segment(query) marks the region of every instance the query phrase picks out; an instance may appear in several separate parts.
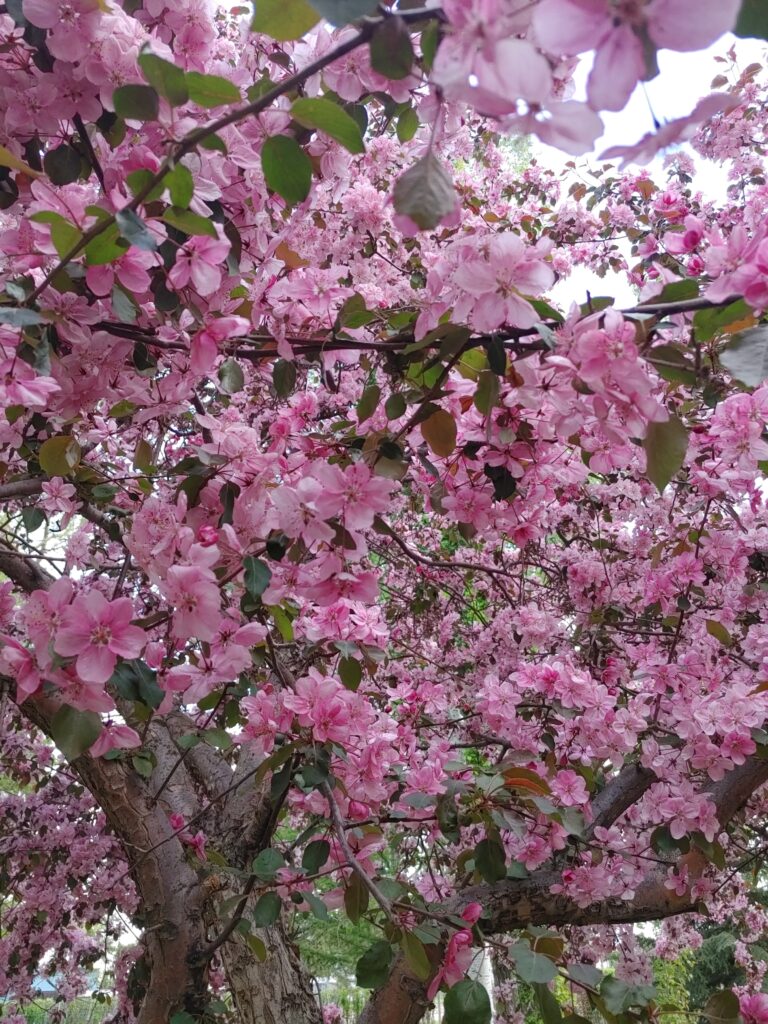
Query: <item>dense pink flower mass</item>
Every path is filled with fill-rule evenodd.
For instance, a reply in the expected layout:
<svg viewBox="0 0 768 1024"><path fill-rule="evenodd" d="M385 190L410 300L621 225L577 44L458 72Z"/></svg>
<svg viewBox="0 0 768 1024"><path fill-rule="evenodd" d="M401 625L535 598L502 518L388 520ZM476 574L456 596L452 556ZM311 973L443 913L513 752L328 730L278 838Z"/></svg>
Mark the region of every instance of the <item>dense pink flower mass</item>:
<svg viewBox="0 0 768 1024"><path fill-rule="evenodd" d="M0 14L0 752L0 1014L13 1022L47 976L56 980L56 1020L105 967L97 995L122 1024L262 1019L265 998L276 1021L319 1024L320 1011L293 944L342 915L375 936L352 972L371 995L364 1024L416 1023L442 988L446 1020L489 1024L492 1009L472 966L483 944L498 958L497 1018L520 1023L510 986L531 984L543 1018L657 1024L668 1002L655 961L701 945L704 921L729 929L741 981L703 1014L716 1024L767 1024L764 907L752 869L763 860L768 771L768 76L734 44L713 66L712 92L643 137L644 125L596 161L537 162L539 142L581 157L602 133L601 110L621 110L637 82L657 74L656 51L702 49L730 30L768 36L762 5L731 0L444 0L443 6L327 0L213 7L204 0L9 0ZM701 193L695 171L705 159L724 164L722 195ZM593 59L584 103L573 85L580 55ZM651 951L632 925L661 919ZM626 167L668 150L652 172Z"/></svg>

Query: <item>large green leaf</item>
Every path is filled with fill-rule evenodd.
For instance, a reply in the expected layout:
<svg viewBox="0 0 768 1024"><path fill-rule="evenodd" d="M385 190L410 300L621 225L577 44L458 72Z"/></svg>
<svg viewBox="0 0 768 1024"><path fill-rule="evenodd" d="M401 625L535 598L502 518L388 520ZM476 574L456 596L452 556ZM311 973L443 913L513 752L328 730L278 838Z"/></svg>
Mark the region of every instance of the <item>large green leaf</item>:
<svg viewBox="0 0 768 1024"><path fill-rule="evenodd" d="M758 387L768 376L768 325L763 325L737 333L719 354L719 362L733 377L750 387Z"/></svg>
<svg viewBox="0 0 768 1024"><path fill-rule="evenodd" d="M452 987L445 996L444 1005L444 1024L490 1024L492 1013L490 999L486 990L479 982L469 979L464 979Z"/></svg>
<svg viewBox="0 0 768 1024"><path fill-rule="evenodd" d="M280 195L291 206L303 201L309 195L312 179L312 165L307 155L294 139L284 135L278 135L267 139L262 147L261 160L265 180L269 188Z"/></svg>
<svg viewBox="0 0 768 1024"><path fill-rule="evenodd" d="M740 1006L738 998L732 990L720 990L713 993L707 1001L701 1012L712 1024L730 1024L739 1020L740 1016Z"/></svg>
<svg viewBox="0 0 768 1024"><path fill-rule="evenodd" d="M77 441L70 435L59 435L48 439L41 445L38 455L40 466L49 477L68 476L79 464L81 456L81 448Z"/></svg>
<svg viewBox="0 0 768 1024"><path fill-rule="evenodd" d="M497 839L486 839L480 841L475 848L474 855L475 867L485 881L492 883L505 879L507 874L505 851L502 843Z"/></svg>
<svg viewBox="0 0 768 1024"><path fill-rule="evenodd" d="M450 176L437 158L430 153L420 159L400 177L394 187L393 196L395 209L399 214L409 217L421 230L429 230L434 228L455 209L457 198Z"/></svg>
<svg viewBox="0 0 768 1024"><path fill-rule="evenodd" d="M647 460L647 476L656 486L661 493L682 466L686 455L688 444L688 432L679 419L675 415L665 422L649 424L644 443Z"/></svg>
<svg viewBox="0 0 768 1024"><path fill-rule="evenodd" d="M325 98L301 98L294 102L291 109L291 116L302 126L324 132L351 152L356 154L364 152L365 148L360 129L356 121L336 103Z"/></svg>
<svg viewBox="0 0 768 1024"><path fill-rule="evenodd" d="M64 704L54 714L51 720L51 736L54 742L69 761L73 761L81 755L94 743L101 733L102 725L99 715L91 711L81 711Z"/></svg>
<svg viewBox="0 0 768 1024"><path fill-rule="evenodd" d="M253 31L263 33L279 41L288 41L300 38L310 30L320 19L318 11L305 0L256 0L254 17L251 26Z"/></svg>
<svg viewBox="0 0 768 1024"><path fill-rule="evenodd" d="M547 956L533 951L527 943L515 943L511 949L511 953L515 961L517 974L525 982L529 984L550 982L556 977L558 972L555 963Z"/></svg>

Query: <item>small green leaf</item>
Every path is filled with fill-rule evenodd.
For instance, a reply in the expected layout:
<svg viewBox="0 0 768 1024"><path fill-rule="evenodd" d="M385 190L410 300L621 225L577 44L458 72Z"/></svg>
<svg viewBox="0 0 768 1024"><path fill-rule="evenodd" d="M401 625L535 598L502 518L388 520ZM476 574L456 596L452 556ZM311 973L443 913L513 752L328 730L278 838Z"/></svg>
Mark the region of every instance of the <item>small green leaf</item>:
<svg viewBox="0 0 768 1024"><path fill-rule="evenodd" d="M22 521L27 532L32 533L36 531L46 520L45 512L41 508L34 506L27 506L22 509L21 513Z"/></svg>
<svg viewBox="0 0 768 1024"><path fill-rule="evenodd" d="M189 97L191 101L204 108L209 108L241 102L242 97L239 89L230 81L222 77L190 71L186 76L186 80L189 91Z"/></svg>
<svg viewBox="0 0 768 1024"><path fill-rule="evenodd" d="M373 384L366 387L356 406L356 412L359 426L372 416L378 406L381 395L381 390L378 385Z"/></svg>
<svg viewBox="0 0 768 1024"><path fill-rule="evenodd" d="M188 235L202 235L214 238L218 237L215 224L212 220L190 211L172 207L164 211L162 218L164 222Z"/></svg>
<svg viewBox="0 0 768 1024"><path fill-rule="evenodd" d="M273 385L278 397L286 397L293 391L296 381L297 375L296 364L292 361L281 359L277 359L273 366L272 375Z"/></svg>
<svg viewBox="0 0 768 1024"><path fill-rule="evenodd" d="M33 326L44 322L44 319L39 312L29 309L0 307L0 324L11 326L20 327ZM34 216L29 219L35 219Z"/></svg>
<svg viewBox="0 0 768 1024"><path fill-rule="evenodd" d="M91 711L81 711L64 704L54 714L51 719L50 727L52 740L69 761L74 761L86 751L98 738L102 729L102 724L99 715Z"/></svg>
<svg viewBox="0 0 768 1024"><path fill-rule="evenodd" d="M710 619L706 619L706 627L707 633L715 638L724 646L729 647L733 644L733 640L729 632L720 622Z"/></svg>
<svg viewBox="0 0 768 1024"><path fill-rule="evenodd" d="M38 455L40 466L49 477L68 476L78 466L81 456L81 448L77 441L70 435L60 435L48 439L41 445Z"/></svg>
<svg viewBox="0 0 768 1024"><path fill-rule="evenodd" d="M316 874L323 866L327 861L330 854L330 845L328 841L323 839L318 839L309 843L305 849L302 858L302 868L308 874Z"/></svg>
<svg viewBox="0 0 768 1024"><path fill-rule="evenodd" d="M250 596L255 598L261 596L267 588L271 579L271 571L268 565L262 560L249 555L243 559L244 575L244 581L246 590Z"/></svg>
<svg viewBox="0 0 768 1024"><path fill-rule="evenodd" d="M290 206L303 202L309 194L312 182L312 164L304 151L294 139L284 135L277 135L267 139L262 146L261 157L262 168L267 186L282 197Z"/></svg>
<svg viewBox="0 0 768 1024"><path fill-rule="evenodd" d="M377 989L383 986L388 979L390 967L394 958L394 952L390 943L383 940L378 940L358 959L356 966L356 982L359 987L369 989Z"/></svg>
<svg viewBox="0 0 768 1024"><path fill-rule="evenodd" d="M396 132L398 140L403 144L413 139L420 125L419 117L415 109L411 105L397 118Z"/></svg>
<svg viewBox="0 0 768 1024"><path fill-rule="evenodd" d="M255 12L251 25L253 31L263 33L278 41L289 41L298 39L307 33L320 19L318 12L304 0L255 0Z"/></svg>
<svg viewBox="0 0 768 1024"><path fill-rule="evenodd" d="M385 413L388 420L393 420L398 419L406 413L407 405L405 397L400 393L394 393L389 396L385 403Z"/></svg>
<svg viewBox="0 0 768 1024"><path fill-rule="evenodd" d="M329 920L328 909L324 901L312 892L301 893L308 904L313 915L317 919L323 921Z"/></svg>
<svg viewBox="0 0 768 1024"><path fill-rule="evenodd" d="M349 878L344 894L344 906L348 917L353 924L357 924L367 909L369 902L369 894L368 890L364 885L361 879L355 874Z"/></svg>
<svg viewBox="0 0 768 1024"><path fill-rule="evenodd" d="M411 932L404 932L400 943L407 962L416 977L423 981L428 980L432 973L432 967L430 963L424 946L420 939Z"/></svg>
<svg viewBox="0 0 768 1024"><path fill-rule="evenodd" d="M335 102L325 98L302 98L295 101L291 108L291 117L304 127L324 132L354 154L364 153L365 147L359 126L353 118Z"/></svg>
<svg viewBox="0 0 768 1024"><path fill-rule="evenodd" d="M486 838L478 843L474 852L475 867L485 881L492 883L502 880L507 877L506 858L504 848L499 840Z"/></svg>
<svg viewBox="0 0 768 1024"><path fill-rule="evenodd" d="M533 988L539 1007L543 1024L561 1024L562 1020L562 1013L557 999L547 986L543 984L533 984Z"/></svg>
<svg viewBox="0 0 768 1024"><path fill-rule="evenodd" d="M28 218L32 221L49 225L52 242L60 257L64 257L78 242L81 238L81 233L78 227L61 215L53 211L40 211L33 214Z"/></svg>
<svg viewBox="0 0 768 1024"><path fill-rule="evenodd" d="M45 153L43 160L43 165L45 172L53 184L64 185L77 181L80 176L82 168L82 157L71 145L65 144Z"/></svg>
<svg viewBox="0 0 768 1024"><path fill-rule="evenodd" d="M724 989L715 992L710 996L701 1012L706 1017L714 1024L730 1024L739 1020L740 1016L740 1006L738 998L733 991Z"/></svg>
<svg viewBox="0 0 768 1024"><path fill-rule="evenodd" d="M252 915L253 924L257 927L266 927L272 924L279 918L281 910L281 898L274 892L266 892L260 897L255 906Z"/></svg>
<svg viewBox="0 0 768 1024"><path fill-rule="evenodd" d="M174 107L181 106L189 100L189 94L184 71L172 63L149 52L145 48L139 56L138 62L145 79L154 90Z"/></svg>
<svg viewBox="0 0 768 1024"><path fill-rule="evenodd" d="M354 692L357 690L362 679L362 665L358 660L352 657L341 658L338 667L339 676L345 688Z"/></svg>
<svg viewBox="0 0 768 1024"><path fill-rule="evenodd" d="M414 53L409 30L404 20L397 15L391 14L385 18L375 31L370 44L370 56L372 68L384 77L394 80L404 79L410 74L414 59Z"/></svg>
<svg viewBox="0 0 768 1024"><path fill-rule="evenodd" d="M274 848L269 847L261 851L252 862L252 872L260 879L264 881L273 881L279 869L285 866L285 860L282 854Z"/></svg>
<svg viewBox="0 0 768 1024"><path fill-rule="evenodd" d="M123 238L137 248L147 251L155 251L158 246L157 240L150 232L142 219L134 212L127 207L115 214L115 219Z"/></svg>
<svg viewBox="0 0 768 1024"><path fill-rule="evenodd" d="M187 209L194 195L194 182L190 170L182 164L177 164L165 179L165 184L168 188L173 206L181 210Z"/></svg>
<svg viewBox="0 0 768 1024"><path fill-rule="evenodd" d="M238 361L233 358L228 358L220 366L218 372L218 377L221 389L226 394L234 394L242 390L244 386L245 380L243 371Z"/></svg>
<svg viewBox="0 0 768 1024"><path fill-rule="evenodd" d="M430 153L420 159L400 177L394 187L393 200L396 213L409 217L421 230L430 230L434 228L455 209L457 201L456 193L451 179L444 167L436 157Z"/></svg>
<svg viewBox="0 0 768 1024"><path fill-rule="evenodd" d="M146 85L132 84L119 87L115 89L112 97L115 113L120 117L127 120L150 121L157 120L159 113L159 95L155 89Z"/></svg>
<svg viewBox="0 0 768 1024"><path fill-rule="evenodd" d="M683 465L688 445L688 432L679 419L672 415L665 423L649 423L643 444L646 452L647 462L646 474L661 493Z"/></svg>
<svg viewBox="0 0 768 1024"><path fill-rule="evenodd" d="M479 982L466 978L450 988L445 997L444 1004L444 1024L490 1024L492 1013L490 999L486 990Z"/></svg>

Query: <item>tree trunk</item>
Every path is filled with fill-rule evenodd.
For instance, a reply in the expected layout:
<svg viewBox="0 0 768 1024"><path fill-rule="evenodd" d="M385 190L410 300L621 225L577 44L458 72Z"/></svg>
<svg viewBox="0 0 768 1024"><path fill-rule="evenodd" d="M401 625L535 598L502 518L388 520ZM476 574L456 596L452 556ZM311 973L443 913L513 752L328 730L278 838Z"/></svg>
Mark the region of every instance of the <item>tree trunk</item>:
<svg viewBox="0 0 768 1024"><path fill-rule="evenodd" d="M281 925L259 930L259 936L267 945L268 955L266 961L260 963L242 935L236 931L221 948L220 953L238 1015L238 1024L321 1024L320 1007L312 992L310 981L300 962L297 952L290 944Z"/></svg>

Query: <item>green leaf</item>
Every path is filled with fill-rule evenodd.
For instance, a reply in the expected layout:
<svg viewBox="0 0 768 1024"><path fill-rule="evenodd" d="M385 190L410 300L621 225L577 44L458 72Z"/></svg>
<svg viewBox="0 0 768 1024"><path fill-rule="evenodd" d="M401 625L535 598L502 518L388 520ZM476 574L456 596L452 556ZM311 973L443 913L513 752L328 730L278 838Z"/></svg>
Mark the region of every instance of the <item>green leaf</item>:
<svg viewBox="0 0 768 1024"><path fill-rule="evenodd" d="M562 1020L562 1013L560 1007L556 998L546 985L542 984L534 984L533 987L539 1007L542 1019L544 1024L561 1024Z"/></svg>
<svg viewBox="0 0 768 1024"><path fill-rule="evenodd" d="M292 392L296 382L297 375L296 364L292 361L281 359L277 359L273 366L272 375L273 385L278 397L286 397Z"/></svg>
<svg viewBox="0 0 768 1024"><path fill-rule="evenodd" d="M354 874L349 879L344 894L344 905L346 913L352 923L357 924L360 920L367 909L369 902L369 892L358 875Z"/></svg>
<svg viewBox="0 0 768 1024"><path fill-rule="evenodd" d="M740 1006L738 998L732 990L724 989L713 993L709 998L701 1011L702 1015L706 1017L714 1024L720 1024L738 1021L740 1017Z"/></svg>
<svg viewBox="0 0 768 1024"><path fill-rule="evenodd" d="M356 413L359 426L372 416L378 406L381 395L381 390L377 384L372 384L364 389L363 393L356 406Z"/></svg>
<svg viewBox="0 0 768 1024"><path fill-rule="evenodd" d="M170 1024L200 1024L192 1015L185 1011L181 1011L174 1014L170 1019Z"/></svg>
<svg viewBox="0 0 768 1024"><path fill-rule="evenodd" d="M541 983L545 984L551 981L556 977L558 972L555 964L549 957L533 951L527 943L517 943L512 946L510 951L515 961L516 967L516 972L521 979L528 984Z"/></svg>
<svg viewBox="0 0 768 1024"><path fill-rule="evenodd" d="M44 318L37 311L23 308L14 308L0 307L0 324L11 326L20 327L33 326L44 322ZM35 219L34 216L29 219Z"/></svg>
<svg viewBox="0 0 768 1024"><path fill-rule="evenodd" d="M443 409L438 409L421 424L420 429L424 439L434 454L441 457L448 457L455 451L457 436L457 428L456 423L451 413Z"/></svg>
<svg viewBox="0 0 768 1024"><path fill-rule="evenodd" d="M282 197L290 205L295 205L306 199L310 192L312 180L312 164L304 151L294 139L284 135L277 135L267 139L262 146L261 155L262 169L267 186Z"/></svg>
<svg viewBox="0 0 768 1024"><path fill-rule="evenodd" d="M50 229L51 239L60 257L64 257L77 243L81 237L81 233L78 227L61 215L53 211L40 211L33 214L28 218L32 221L49 225Z"/></svg>
<svg viewBox="0 0 768 1024"><path fill-rule="evenodd" d="M252 921L256 927L266 927L272 924L279 918L281 910L281 898L274 892L266 892L260 897L255 906L252 915Z"/></svg>
<svg viewBox="0 0 768 1024"><path fill-rule="evenodd" d="M263 33L278 41L289 41L297 39L306 34L320 19L318 12L304 0L256 0L254 16L250 27L253 31Z"/></svg>
<svg viewBox="0 0 768 1024"><path fill-rule="evenodd" d="M274 848L269 847L261 851L252 862L252 872L260 879L264 881L273 881L279 869L285 866L285 860L282 854Z"/></svg>
<svg viewBox="0 0 768 1024"><path fill-rule="evenodd" d="M153 760L145 755L140 754L131 756L131 763L135 771L144 778L150 778L155 766Z"/></svg>
<svg viewBox="0 0 768 1024"><path fill-rule="evenodd" d="M727 306L700 310L694 314L693 322L696 339L701 342L707 342L720 333L732 333L728 331L734 324L745 328L755 322L751 310L743 299L739 299Z"/></svg>
<svg viewBox="0 0 768 1024"><path fill-rule="evenodd" d="M742 4L736 25L732 31L736 35L743 38L748 37L763 39L768 39L768 12L764 0L742 0Z"/></svg>
<svg viewBox="0 0 768 1024"><path fill-rule="evenodd" d="M396 132L398 140L402 143L410 141L415 135L420 125L419 117L416 111L413 107L409 106L397 119Z"/></svg>
<svg viewBox="0 0 768 1024"><path fill-rule="evenodd" d="M165 179L165 184L168 188L173 206L181 210L187 209L194 195L194 181L190 171L184 164L177 164Z"/></svg>
<svg viewBox="0 0 768 1024"><path fill-rule="evenodd" d="M365 145L357 122L336 103L326 98L301 98L294 102L290 111L292 118L304 127L324 132L352 153L357 154L365 152Z"/></svg>
<svg viewBox="0 0 768 1024"><path fill-rule="evenodd" d="M110 263L120 258L126 252L128 247L127 243L120 238L120 231L117 224L113 224L87 244L84 251L86 266L96 266Z"/></svg>
<svg viewBox="0 0 768 1024"><path fill-rule="evenodd" d="M506 878L507 873L505 852L503 846L499 840L486 838L478 843L474 852L475 867L485 881L492 883Z"/></svg>
<svg viewBox="0 0 768 1024"><path fill-rule="evenodd" d="M649 300L649 304L676 302L688 300L698 297L699 293L699 286L698 282L690 278L669 282L663 289L661 293L652 300Z"/></svg>
<svg viewBox="0 0 768 1024"><path fill-rule="evenodd" d="M244 577L244 581L246 590L251 597L256 598L261 596L267 588L271 579L271 571L268 565L264 561L249 555L243 559Z"/></svg>
<svg viewBox="0 0 768 1024"><path fill-rule="evenodd" d="M723 646L730 647L734 642L728 630L718 621L711 619L706 619L706 627L707 633L719 641Z"/></svg>
<svg viewBox="0 0 768 1024"><path fill-rule="evenodd" d="M115 214L115 219L121 234L124 239L137 248L147 251L155 251L158 246L156 239L149 231L143 220L132 210L126 208Z"/></svg>
<svg viewBox="0 0 768 1024"><path fill-rule="evenodd" d="M429 979L432 973L432 967L430 963L424 946L420 939L411 932L405 931L402 936L400 944L409 967L420 980L425 981Z"/></svg>
<svg viewBox="0 0 768 1024"><path fill-rule="evenodd" d="M330 845L328 841L323 839L318 839L309 843L305 849L302 858L302 867L305 872L309 874L316 874L323 866L327 861L330 854Z"/></svg>
<svg viewBox="0 0 768 1024"><path fill-rule="evenodd" d="M226 143L215 133L211 133L201 140L199 144L202 148L213 151L217 151L226 155L227 151Z"/></svg>
<svg viewBox="0 0 768 1024"><path fill-rule="evenodd" d="M490 1024L492 1013L490 999L486 990L479 982L466 978L450 988L445 997L444 1004L444 1024Z"/></svg>
<svg viewBox="0 0 768 1024"><path fill-rule="evenodd" d="M385 413L388 420L399 419L406 412L407 404L405 397L400 393L394 393L388 397L385 403Z"/></svg>
<svg viewBox="0 0 768 1024"><path fill-rule="evenodd" d="M35 506L26 506L21 510L21 515L24 527L28 533L33 533L45 522L46 518L45 512L42 509Z"/></svg>
<svg viewBox="0 0 768 1024"><path fill-rule="evenodd" d="M688 445L688 432L677 417L673 416L668 421L661 423L650 423L643 443L647 458L646 474L661 493L683 465Z"/></svg>
<svg viewBox="0 0 768 1024"><path fill-rule="evenodd" d="M82 157L72 146L65 144L45 153L43 160L43 165L45 172L53 184L64 185L77 181L80 176L82 168Z"/></svg>
<svg viewBox="0 0 768 1024"><path fill-rule="evenodd" d="M41 468L49 477L68 476L78 466L81 456L81 448L77 441L70 435L60 435L48 439L42 444L38 453L38 458Z"/></svg>
<svg viewBox="0 0 768 1024"><path fill-rule="evenodd" d="M199 106L209 108L241 102L242 97L239 89L230 81L222 77L191 71L186 74L186 78L190 100Z"/></svg>
<svg viewBox="0 0 768 1024"><path fill-rule="evenodd" d="M438 226L443 219L453 212L457 202L457 198L451 178L439 160L433 154L429 153L420 159L399 178L394 187L393 200L396 213L409 217L421 230L430 230Z"/></svg>
<svg viewBox="0 0 768 1024"><path fill-rule="evenodd" d="M81 755L94 743L101 733L102 725L99 715L91 711L81 711L64 704L54 714L51 719L50 727L52 740L69 761L73 761Z"/></svg>
<svg viewBox="0 0 768 1024"><path fill-rule="evenodd" d="M221 390L226 394L234 394L242 390L244 386L245 380L243 371L238 361L233 358L228 358L220 366L218 372L218 377Z"/></svg>
<svg viewBox="0 0 768 1024"><path fill-rule="evenodd" d="M329 920L328 909L323 900L315 894L311 892L305 892L301 894L307 902L314 917L319 920L324 921Z"/></svg>
<svg viewBox="0 0 768 1024"><path fill-rule="evenodd" d="M174 107L180 106L186 103L190 97L184 71L172 63L149 52L145 48L138 58L138 62L145 79L154 90Z"/></svg>
<svg viewBox="0 0 768 1024"><path fill-rule="evenodd" d="M157 120L159 113L159 97L156 89L146 85L132 84L119 87L113 91L113 103L116 114L123 119L143 121L152 121Z"/></svg>
<svg viewBox="0 0 768 1024"><path fill-rule="evenodd" d="M359 987L369 989L378 989L387 981L390 967L394 958L394 952L390 943L383 940L378 940L358 959L356 966L356 982Z"/></svg>
<svg viewBox="0 0 768 1024"><path fill-rule="evenodd" d="M603 972L593 965L589 964L568 964L567 970L569 975L578 983L597 989L600 985L603 979Z"/></svg>
<svg viewBox="0 0 768 1024"><path fill-rule="evenodd" d="M213 221L191 211L173 207L164 211L162 218L164 222L188 235L203 235L214 238L218 237L215 225Z"/></svg>
<svg viewBox="0 0 768 1024"><path fill-rule="evenodd" d="M768 376L768 325L761 325L735 334L718 356L720 363L733 377L749 387L758 387Z"/></svg>
<svg viewBox="0 0 768 1024"><path fill-rule="evenodd" d="M117 689L121 696L128 700L138 701L153 709L158 708L166 693L157 683L157 672L149 667L142 659L130 659L117 665L109 681Z"/></svg>
<svg viewBox="0 0 768 1024"><path fill-rule="evenodd" d="M630 985L613 976L609 976L604 979L600 987L600 995L610 1013L618 1015L623 1013L633 1007L644 1006L654 999L655 991L652 985Z"/></svg>
<svg viewBox="0 0 768 1024"><path fill-rule="evenodd" d="M670 344L666 344L653 347L646 356L647 361L651 363L663 379L673 383L679 383L688 386L694 385L696 381L696 374L693 364L688 358L685 352L678 346Z"/></svg>
<svg viewBox="0 0 768 1024"><path fill-rule="evenodd" d="M345 25L366 15L374 14L378 6L377 0L311 0L311 4L320 14L334 25Z"/></svg>
<svg viewBox="0 0 768 1024"><path fill-rule="evenodd" d="M371 65L374 70L385 77L394 80L404 79L410 74L414 59L414 53L408 26L402 18L396 15L388 15L376 29L370 43L370 55Z"/></svg>
<svg viewBox="0 0 768 1024"><path fill-rule="evenodd" d="M354 692L357 690L362 679L362 667L359 661L352 657L345 657L339 660L338 668L339 676L345 688Z"/></svg>

